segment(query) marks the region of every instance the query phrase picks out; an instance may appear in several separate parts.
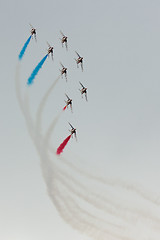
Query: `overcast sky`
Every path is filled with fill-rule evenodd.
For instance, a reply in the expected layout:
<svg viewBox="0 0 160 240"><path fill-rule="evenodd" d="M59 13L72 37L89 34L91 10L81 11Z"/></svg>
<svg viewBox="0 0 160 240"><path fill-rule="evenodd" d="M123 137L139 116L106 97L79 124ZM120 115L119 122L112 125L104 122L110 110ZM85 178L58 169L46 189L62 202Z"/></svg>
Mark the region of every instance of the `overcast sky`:
<svg viewBox="0 0 160 240"><path fill-rule="evenodd" d="M68 109L59 120L52 139L53 145L56 148L68 134L68 120L77 128L78 143L72 138L62 155L74 162L73 153L79 158L81 167L100 176L107 176L142 185L148 191L152 190L158 197L160 193L159 186L160 176L159 172L160 166L160 72L159 68L160 58L160 2L155 0L137 0L91 1L87 0L75 1L57 1L53 0L39 1L0 1L0 27L1 31L0 58L1 69L0 73L1 89L0 100L1 114L0 139L1 143L0 162L0 238L4 240L11 240L53 239L60 240L71 239L82 240L89 239L73 229L63 221L55 207L48 197L45 184L42 177L39 161L39 156L27 130L23 115L19 107L15 91L15 72L20 50L30 34L30 22L37 30L37 43L32 39L22 60L21 75L22 92L25 91L27 79L38 62L45 56L47 47L46 40L54 47L54 62L48 57L30 89L31 112L34 117L41 98L59 75L60 61L68 68L68 83L64 79L60 79L54 92L48 100L43 118L43 130L45 131L52 120L64 106L65 92L73 99L73 115ZM74 60L76 56L75 51L84 57L84 72L77 68ZM81 98L79 91L79 80L88 88L88 102ZM60 45L60 30L68 36L68 52Z"/></svg>

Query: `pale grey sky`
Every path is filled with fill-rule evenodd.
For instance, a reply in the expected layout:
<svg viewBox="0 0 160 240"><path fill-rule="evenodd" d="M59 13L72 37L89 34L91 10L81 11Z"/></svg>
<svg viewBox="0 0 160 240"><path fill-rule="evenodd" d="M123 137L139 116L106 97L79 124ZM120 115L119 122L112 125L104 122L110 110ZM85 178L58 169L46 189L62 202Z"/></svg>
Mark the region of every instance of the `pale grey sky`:
<svg viewBox="0 0 160 240"><path fill-rule="evenodd" d="M4 240L49 239L53 238L57 240L71 239L82 240L87 238L74 230L62 220L47 194L45 184L42 177L38 154L27 130L26 125L15 94L15 73L19 53L30 32L29 22L37 29L37 43L32 39L22 60L21 77L22 90L25 90L27 79L35 66L46 53L47 41L55 47L55 58L53 63L49 57L37 76L34 83L30 90L32 116L34 116L41 98L59 74L60 61L68 67L68 84L64 79L60 79L53 93L48 100L43 119L43 129L46 130L48 125L64 105L65 91L73 100L73 114L66 110L57 125L52 139L54 147L57 147L68 134L68 120L77 128L78 142L71 139L63 154L63 156L80 165L81 168L102 176L108 176L115 179L119 178L125 181L142 185L146 191L152 190L154 196L159 196L160 141L160 74L159 70L160 54L160 2L147 0L133 1L122 0L108 1L72 1L19 1L0 1L0 23L1 31L0 58L1 70L0 74L1 80L1 133L0 174L1 178L0 185L1 190L0 203L0 238ZM74 61L76 49L84 58L84 72L77 68ZM80 81L88 88L88 102L81 98L78 90ZM59 39L61 29L68 37L68 53L62 48ZM160 233L151 228L150 232L153 240L159 239ZM147 240L152 239L142 234L141 239ZM131 237L137 240L137 235ZM123 197L127 199L127 193ZM78 158L74 159L73 154Z"/></svg>

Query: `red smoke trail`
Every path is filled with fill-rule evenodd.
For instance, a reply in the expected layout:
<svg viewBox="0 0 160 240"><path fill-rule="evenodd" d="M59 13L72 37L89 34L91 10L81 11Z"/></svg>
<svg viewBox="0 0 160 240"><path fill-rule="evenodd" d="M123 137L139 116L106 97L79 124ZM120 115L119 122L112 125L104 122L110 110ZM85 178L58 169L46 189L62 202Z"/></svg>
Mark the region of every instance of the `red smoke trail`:
<svg viewBox="0 0 160 240"><path fill-rule="evenodd" d="M65 110L67 106L67 105L62 109Z"/></svg>
<svg viewBox="0 0 160 240"><path fill-rule="evenodd" d="M56 151L57 155L60 155L67 144L71 137L71 135L69 135L63 142L63 144L62 142L58 148L57 149L57 153Z"/></svg>

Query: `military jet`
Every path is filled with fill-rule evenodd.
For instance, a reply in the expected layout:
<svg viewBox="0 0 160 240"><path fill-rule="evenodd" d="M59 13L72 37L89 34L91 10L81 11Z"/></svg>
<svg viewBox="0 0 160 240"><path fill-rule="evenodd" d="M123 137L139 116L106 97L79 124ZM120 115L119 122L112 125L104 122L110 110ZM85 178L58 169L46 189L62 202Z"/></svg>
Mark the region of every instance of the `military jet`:
<svg viewBox="0 0 160 240"><path fill-rule="evenodd" d="M71 130L68 130L72 133L71 134L73 138L73 133L76 139L77 142L77 140L76 129L68 122L71 128Z"/></svg>
<svg viewBox="0 0 160 240"><path fill-rule="evenodd" d="M30 24L29 24L31 28L31 32L30 30L31 34L33 40L33 34L35 38L36 43L37 42L36 33L36 29Z"/></svg>
<svg viewBox="0 0 160 240"><path fill-rule="evenodd" d="M62 78L63 78L63 73L65 76L67 82L67 68L65 68L63 64L60 62L60 63L62 67L62 69L60 70Z"/></svg>
<svg viewBox="0 0 160 240"><path fill-rule="evenodd" d="M67 98L67 101L65 101L66 104L65 109L67 106L67 109L70 104L71 112L73 112L72 109L72 99L69 98L67 94L65 94Z"/></svg>
<svg viewBox="0 0 160 240"><path fill-rule="evenodd" d="M81 68L83 72L83 57L82 57L75 51L78 57L79 58L75 59L75 60L77 64L77 68L78 66L79 62L81 64Z"/></svg>
<svg viewBox="0 0 160 240"><path fill-rule="evenodd" d="M82 99L83 97L84 92L85 94L86 101L88 101L87 96L87 88L83 86L84 85L80 82L79 82L82 87L82 89L79 89L81 93Z"/></svg>
<svg viewBox="0 0 160 240"><path fill-rule="evenodd" d="M68 49L67 41L68 37L63 34L61 30L60 32L62 36L62 38L60 38L62 44L62 48L64 43L65 43L66 49L67 51Z"/></svg>
<svg viewBox="0 0 160 240"><path fill-rule="evenodd" d="M53 49L55 48L51 47L51 46L47 41L48 48L47 52L48 50L48 57L50 53L53 61Z"/></svg>

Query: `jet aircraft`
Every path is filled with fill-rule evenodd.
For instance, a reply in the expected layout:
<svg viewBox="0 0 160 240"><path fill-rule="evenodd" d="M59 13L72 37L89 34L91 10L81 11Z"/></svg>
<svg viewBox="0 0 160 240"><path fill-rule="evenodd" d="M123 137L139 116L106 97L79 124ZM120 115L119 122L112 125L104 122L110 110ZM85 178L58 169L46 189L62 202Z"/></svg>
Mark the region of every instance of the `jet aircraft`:
<svg viewBox="0 0 160 240"><path fill-rule="evenodd" d="M78 54L79 53L75 51L78 57L79 58L75 59L76 63L77 63L77 68L79 65L78 64L81 64L81 68L83 72L83 57L82 57Z"/></svg>
<svg viewBox="0 0 160 240"><path fill-rule="evenodd" d="M62 69L60 70L62 78L63 78L63 73L65 76L67 82L67 68L65 67L64 66L61 62L60 63L62 67Z"/></svg>
<svg viewBox="0 0 160 240"><path fill-rule="evenodd" d="M76 130L69 122L69 124L71 128L71 130L68 130L72 133L71 134L73 138L73 133L76 139L77 142L77 139Z"/></svg>
<svg viewBox="0 0 160 240"><path fill-rule="evenodd" d="M37 42L36 33L36 29L30 24L29 24L31 28L31 32L30 30L31 34L33 40L33 34L35 38L36 43Z"/></svg>
<svg viewBox="0 0 160 240"><path fill-rule="evenodd" d="M48 50L48 57L50 53L53 61L53 49L55 48L51 47L51 46L47 41L48 48L47 52Z"/></svg>
<svg viewBox="0 0 160 240"><path fill-rule="evenodd" d="M68 37L63 34L61 30L60 32L62 36L62 38L60 38L62 44L62 48L64 43L66 47L66 50L68 50L68 46L67 41L68 41Z"/></svg>
<svg viewBox="0 0 160 240"><path fill-rule="evenodd" d="M70 104L71 112L73 112L72 109L72 99L69 98L67 94L65 94L67 98L67 101L65 101L67 109Z"/></svg>
<svg viewBox="0 0 160 240"><path fill-rule="evenodd" d="M83 88L79 89L81 93L82 98L83 98L83 94L85 94L86 101L88 101L87 96L87 88L85 87L84 86L81 82L79 82L82 87Z"/></svg>

